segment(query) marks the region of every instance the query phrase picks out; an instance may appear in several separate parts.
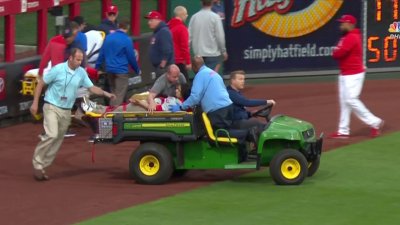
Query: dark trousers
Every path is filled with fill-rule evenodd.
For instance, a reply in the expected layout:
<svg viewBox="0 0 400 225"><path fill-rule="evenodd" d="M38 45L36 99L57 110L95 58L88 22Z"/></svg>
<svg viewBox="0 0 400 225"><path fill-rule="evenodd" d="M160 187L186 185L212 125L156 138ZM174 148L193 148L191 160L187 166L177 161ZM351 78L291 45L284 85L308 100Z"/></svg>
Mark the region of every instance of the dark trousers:
<svg viewBox="0 0 400 225"><path fill-rule="evenodd" d="M188 72L186 68L186 64L181 63L177 63L179 64L176 64L180 70L181 73L185 76L186 80L189 84L189 81L190 83L189 76Z"/></svg>
<svg viewBox="0 0 400 225"><path fill-rule="evenodd" d="M258 129L262 129L264 128L266 124L260 121L255 118L248 118L250 119L237 120L233 122L232 128L239 129L249 129L255 127Z"/></svg>
<svg viewBox="0 0 400 225"><path fill-rule="evenodd" d="M233 106L232 104L230 105L217 110L207 113L209 120L210 118L211 125L212 125L214 129L230 129L233 123Z"/></svg>
<svg viewBox="0 0 400 225"><path fill-rule="evenodd" d="M258 139L261 133L263 132L266 125L266 124L260 121L255 118L248 118L250 119L237 120L233 122L232 127L234 129L248 130L249 131L247 139L248 140L251 142L253 142L256 144L258 143Z"/></svg>
<svg viewBox="0 0 400 225"><path fill-rule="evenodd" d="M114 74L110 73L106 75L110 86L111 92L116 95L116 99L110 101L110 105L113 106L118 106L122 104L124 102L126 93L127 93L129 82L128 83L129 75L127 74Z"/></svg>
<svg viewBox="0 0 400 225"><path fill-rule="evenodd" d="M221 63L221 56L218 56L214 57L202 57L204 61L205 65L213 70L215 70L216 66L220 63Z"/></svg>
<svg viewBox="0 0 400 225"><path fill-rule="evenodd" d="M234 106L230 105L229 106L216 110L217 111L210 112L207 114L210 120L212 126L215 132L218 129L226 129L229 133L230 137L233 137L238 139L238 152L239 162L245 161L247 158L247 153L245 141L249 140L250 134L249 129L232 129L233 122L232 118L233 114L233 107ZM215 136L225 136L226 134L225 134L221 132Z"/></svg>

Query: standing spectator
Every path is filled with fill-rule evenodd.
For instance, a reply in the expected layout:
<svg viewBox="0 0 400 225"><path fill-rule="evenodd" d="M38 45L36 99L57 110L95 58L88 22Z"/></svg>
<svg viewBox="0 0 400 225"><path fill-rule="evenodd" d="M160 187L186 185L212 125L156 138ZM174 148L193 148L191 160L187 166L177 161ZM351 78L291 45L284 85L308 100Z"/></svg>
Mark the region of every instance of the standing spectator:
<svg viewBox="0 0 400 225"><path fill-rule="evenodd" d="M222 4L221 0L213 0L213 2L211 10L215 13L219 15L222 20L225 20L225 11L223 3Z"/></svg>
<svg viewBox="0 0 400 225"><path fill-rule="evenodd" d="M221 19L217 14L211 11L212 0L202 0L203 7L200 11L193 15L189 23L190 42L192 46L194 54L197 55L202 56L206 66L216 71L220 70L219 69L219 65L221 62L221 54L224 60L227 60L228 56L225 45L225 35Z"/></svg>
<svg viewBox="0 0 400 225"><path fill-rule="evenodd" d="M166 67L174 63L174 57L172 37L171 33L168 27L164 21L162 21L162 15L157 11L151 11L145 17L148 21L148 27L154 31L152 38L151 36L150 49L150 60L156 71L156 76L158 77L166 72Z"/></svg>
<svg viewBox="0 0 400 225"><path fill-rule="evenodd" d="M102 31L94 30L90 30L85 33L85 35L89 41L87 47L88 48L87 52L88 62L88 66L93 67L95 67L96 61L97 61L100 50L105 38L105 33Z"/></svg>
<svg viewBox="0 0 400 225"><path fill-rule="evenodd" d="M185 77L187 81L189 81L188 70L192 69L191 68L191 64L189 44L189 33L187 28L184 23L188 16L186 8L182 6L177 6L174 10L175 17L169 21L168 25L171 31L173 40L174 48L175 62L179 69Z"/></svg>
<svg viewBox="0 0 400 225"><path fill-rule="evenodd" d="M51 63L51 67L53 67L60 63L64 62L68 58L67 54L67 50L68 46L72 44L76 36L79 29L78 24L74 22L70 22L63 31L61 35L57 35L50 39L43 53L39 66L39 76L43 76L44 69L48 66L49 62Z"/></svg>
<svg viewBox="0 0 400 225"><path fill-rule="evenodd" d="M73 21L79 25L78 31L75 39L73 43L74 47L81 49L84 52L82 53L86 53L87 49L87 37L83 32L84 28L85 30L86 24L83 17L81 16L77 16L75 17L74 17L72 21Z"/></svg>
<svg viewBox="0 0 400 225"><path fill-rule="evenodd" d="M333 58L339 62L340 71L339 82L340 120L338 130L329 136L332 138L349 138L350 134L350 127L349 129L351 112L354 111L355 115L366 124L371 127L370 134L371 137L375 137L379 135L384 123L384 121L371 113L360 100L359 97L362 89L365 76L365 67L363 63L363 53L361 33L356 27L357 22L355 17L351 15L344 15L338 20L340 23L340 29L343 34L333 52Z"/></svg>
<svg viewBox="0 0 400 225"><path fill-rule="evenodd" d="M81 86L88 88L95 94L99 95L103 95L109 98L115 98L113 94L108 93L92 84L85 71L80 65L83 59L83 52L76 48L71 50L71 55L65 63L58 64L50 70L51 71L38 80L38 84L35 91L34 98L30 111L32 115L36 115L38 111L38 103L43 87L48 86L44 98L45 103L43 107L44 121L43 125L46 133L40 136L41 140L38 144L33 155L34 178L39 181L47 180L49 179L44 169L51 165L63 141L65 133L71 121L71 109L75 101L77 89Z"/></svg>
<svg viewBox="0 0 400 225"><path fill-rule="evenodd" d="M85 28L86 24L84 21L84 18L81 16L75 16L72 21L78 24L78 31L76 35L75 39L71 45L67 48L69 52L72 48L77 48L81 49L84 54L84 58L81 64L82 67L85 68L87 63L87 53L86 55L87 47L87 39L86 35L82 32Z"/></svg>
<svg viewBox="0 0 400 225"><path fill-rule="evenodd" d="M129 20L124 20L119 23L119 29L115 32L107 36L100 51L98 59L96 65L96 69L100 69L104 62L105 71L107 74L107 79L111 89L111 92L116 95L116 99L111 101L109 105L115 106L119 106L124 102L125 96L127 92L129 75L128 76L129 68L128 64L132 67L137 75L140 75L140 70L136 58L134 50L133 42L127 34L129 30Z"/></svg>
<svg viewBox="0 0 400 225"><path fill-rule="evenodd" d="M105 32L107 36L110 33L112 33L118 29L118 23L117 19L118 15L118 7L115 5L111 5L107 8L106 13L106 17L101 23L99 26L99 30L101 30Z"/></svg>

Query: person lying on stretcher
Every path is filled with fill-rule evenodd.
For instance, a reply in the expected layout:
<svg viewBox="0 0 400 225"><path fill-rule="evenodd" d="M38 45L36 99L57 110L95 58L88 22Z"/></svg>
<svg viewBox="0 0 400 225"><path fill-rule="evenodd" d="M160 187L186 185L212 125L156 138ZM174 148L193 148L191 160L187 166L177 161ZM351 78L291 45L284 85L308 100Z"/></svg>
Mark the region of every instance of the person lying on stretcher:
<svg viewBox="0 0 400 225"><path fill-rule="evenodd" d="M149 104L147 100L148 92L143 92L145 93L135 94L130 98L128 103L125 103L117 107L101 105L89 100L86 96L81 105L82 109L86 112L90 112L103 115L104 113L117 112L121 112L148 111ZM169 111L169 107L173 105L180 104L187 98L189 97L190 93L190 87L186 84L176 85L176 94L175 92L176 97L169 96L165 97L156 97L154 100L156 104L156 111Z"/></svg>

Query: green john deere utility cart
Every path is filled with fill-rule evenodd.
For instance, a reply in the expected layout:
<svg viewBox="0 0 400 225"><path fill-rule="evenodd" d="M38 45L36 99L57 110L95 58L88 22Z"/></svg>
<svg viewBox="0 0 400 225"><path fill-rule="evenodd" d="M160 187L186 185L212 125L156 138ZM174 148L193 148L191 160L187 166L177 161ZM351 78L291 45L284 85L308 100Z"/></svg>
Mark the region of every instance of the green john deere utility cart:
<svg viewBox="0 0 400 225"><path fill-rule="evenodd" d="M305 121L283 115L277 115L271 118L258 138L257 149L252 160L241 161L238 148L239 142L237 138L230 136L228 131L214 131L206 114L197 108L190 112L157 112L150 114L146 112L114 113L101 116L97 115L90 115L98 119L98 133L94 143L102 143L107 142L116 144L125 141L139 141L140 145L133 151L129 160L129 171L131 175L138 183L147 184L164 184L174 175L184 174L187 170L216 169L253 169L258 170L262 167L269 167L270 174L277 185L294 185L301 184L305 178L313 176L318 169L320 161L323 139L322 134L317 138L313 125ZM269 117L269 112L266 107L255 113L255 116Z"/></svg>

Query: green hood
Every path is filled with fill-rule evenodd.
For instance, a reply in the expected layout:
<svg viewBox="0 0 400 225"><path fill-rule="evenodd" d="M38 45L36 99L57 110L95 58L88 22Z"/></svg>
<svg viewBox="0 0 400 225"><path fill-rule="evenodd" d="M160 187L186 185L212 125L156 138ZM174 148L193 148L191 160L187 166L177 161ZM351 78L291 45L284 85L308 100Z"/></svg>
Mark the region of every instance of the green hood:
<svg viewBox="0 0 400 225"><path fill-rule="evenodd" d="M266 130L262 134L265 139L277 139L298 140L303 139L304 136L303 133L312 129L312 137L314 136L314 132L312 124L306 121L291 117L282 115L279 115L272 118L271 122Z"/></svg>

